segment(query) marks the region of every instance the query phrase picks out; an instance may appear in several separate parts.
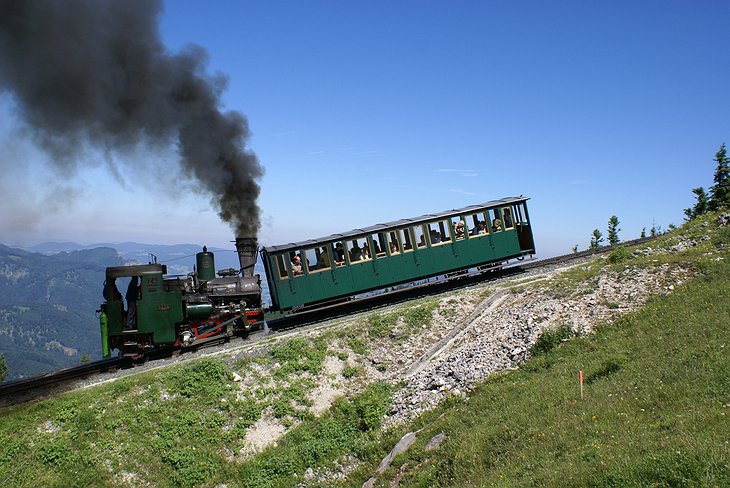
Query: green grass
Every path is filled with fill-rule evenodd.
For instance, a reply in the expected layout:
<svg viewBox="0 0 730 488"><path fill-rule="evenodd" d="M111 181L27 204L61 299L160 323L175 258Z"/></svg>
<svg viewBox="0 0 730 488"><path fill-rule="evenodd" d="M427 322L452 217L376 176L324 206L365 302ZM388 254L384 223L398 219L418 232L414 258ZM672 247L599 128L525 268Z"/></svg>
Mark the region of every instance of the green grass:
<svg viewBox="0 0 730 488"><path fill-rule="evenodd" d="M729 451L730 417L730 341L730 264L723 262L706 275L678 288L672 295L654 298L640 311L611 324L604 324L595 335L565 342L560 328L550 333L538 355L518 371L497 375L473 392L468 401L455 401L421 418L411 429L425 427L411 451L399 457L377 486L385 486L407 462L399 486L603 486L607 487L646 486L666 487L730 486ZM424 451L425 442L442 431L448 439L437 452ZM364 467L351 477L351 486L359 485L373 472L373 465ZM581 400L577 373L584 371L585 399Z"/></svg>
<svg viewBox="0 0 730 488"><path fill-rule="evenodd" d="M415 303L390 313L378 313L370 315L367 320L367 324L366 328L368 337L372 339L385 338L396 334L401 341L413 333L419 328L430 325L432 320L434 311L439 305L439 301L435 299L418 300ZM398 325L400 319L402 326Z"/></svg>
<svg viewBox="0 0 730 488"><path fill-rule="evenodd" d="M346 454L357 456L369 460L373 460L380 455L378 444L380 422L389 404L390 387L382 383L375 383L358 395L351 399L338 398L327 413L318 419L309 418L290 431L278 445L269 448L259 455L237 466L231 476L235 482L229 485L245 487L288 487L297 485L298 474L303 473L309 467L328 467L338 458Z"/></svg>

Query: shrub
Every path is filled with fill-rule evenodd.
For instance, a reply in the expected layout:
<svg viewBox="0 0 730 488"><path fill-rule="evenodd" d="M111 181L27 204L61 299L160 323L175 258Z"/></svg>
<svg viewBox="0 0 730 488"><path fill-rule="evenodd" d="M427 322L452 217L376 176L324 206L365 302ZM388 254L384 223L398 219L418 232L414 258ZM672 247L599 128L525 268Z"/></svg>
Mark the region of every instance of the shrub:
<svg viewBox="0 0 730 488"><path fill-rule="evenodd" d="M575 333L570 325L563 324L556 328L545 330L538 338L530 352L534 355L544 354L558 346L562 342L567 340L575 336Z"/></svg>
<svg viewBox="0 0 730 488"><path fill-rule="evenodd" d="M197 399L209 403L215 403L226 392L228 383L231 379L231 374L220 360L210 358L206 358L180 368L176 368L167 373L164 380L167 384L169 393L177 393L183 396Z"/></svg>
<svg viewBox="0 0 730 488"><path fill-rule="evenodd" d="M372 337L382 337L387 336L395 324L397 319L397 314L391 314L385 315L375 314L368 317L368 334Z"/></svg>
<svg viewBox="0 0 730 488"><path fill-rule="evenodd" d="M352 401L359 420L359 428L364 431L373 430L379 427L383 416L387 411L389 405L390 393L390 387L385 383L376 383L369 386L367 390L355 397Z"/></svg>
<svg viewBox="0 0 730 488"><path fill-rule="evenodd" d="M341 375L345 378L351 378L361 373L362 369L363 368L351 366L346 366L343 370Z"/></svg>
<svg viewBox="0 0 730 488"><path fill-rule="evenodd" d="M595 381L608 376L620 370L621 366L620 360L616 358L609 358L603 363L599 369L593 372L588 373L586 377L586 383L589 384Z"/></svg>
<svg viewBox="0 0 730 488"><path fill-rule="evenodd" d="M631 257L631 253L623 246L615 249L609 254L608 259L609 263L615 263L620 262L626 259Z"/></svg>
<svg viewBox="0 0 730 488"><path fill-rule="evenodd" d="M369 349L365 341L358 337L353 337L347 342L352 351L357 354L364 355L368 353Z"/></svg>
<svg viewBox="0 0 730 488"><path fill-rule="evenodd" d="M286 376L292 373L305 372L317 373L321 370L322 364L327 352L327 343L323 341L316 341L313 343L301 338L297 338L288 341L280 346L272 347L269 352L270 356L281 365L280 369L276 372L277 376Z"/></svg>
<svg viewBox="0 0 730 488"><path fill-rule="evenodd" d="M431 322L434 309L438 307L438 301L430 301L422 305L409 309L404 312L403 316L405 323L411 326L427 325Z"/></svg>

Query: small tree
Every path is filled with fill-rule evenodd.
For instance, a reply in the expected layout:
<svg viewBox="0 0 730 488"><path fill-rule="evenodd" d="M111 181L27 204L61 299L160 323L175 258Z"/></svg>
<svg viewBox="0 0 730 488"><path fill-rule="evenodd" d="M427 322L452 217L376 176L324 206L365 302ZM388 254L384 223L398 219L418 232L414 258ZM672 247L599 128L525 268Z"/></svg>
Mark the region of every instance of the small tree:
<svg viewBox="0 0 730 488"><path fill-rule="evenodd" d="M3 354L0 354L0 382L4 381L8 373L8 367Z"/></svg>
<svg viewBox="0 0 730 488"><path fill-rule="evenodd" d="M608 241L611 246L618 244L620 240L617 233L622 230L618 228L619 222L618 218L614 215L609 218L608 225Z"/></svg>
<svg viewBox="0 0 730 488"><path fill-rule="evenodd" d="M647 228L643 227L640 235L640 238L646 238L646 229Z"/></svg>
<svg viewBox="0 0 730 488"><path fill-rule="evenodd" d="M708 210L708 197L703 187L693 188L692 192L696 195L697 200L694 206L695 207L684 209L684 212L687 217L687 220L692 220L700 215L705 214Z"/></svg>
<svg viewBox="0 0 730 488"><path fill-rule="evenodd" d="M655 225L653 225L650 230L650 235L651 237L655 237L657 234L657 229Z"/></svg>
<svg viewBox="0 0 730 488"><path fill-rule="evenodd" d="M720 149L716 154L715 159L717 166L714 177L714 184L710 189L710 196L708 204L709 210L715 211L721 208L730 206L730 161L727 156L725 145L723 142Z"/></svg>
<svg viewBox="0 0 730 488"><path fill-rule="evenodd" d="M602 234L598 229L594 229L592 233L592 237L589 245L590 249L595 249L599 247L600 245L604 240Z"/></svg>
<svg viewBox="0 0 730 488"><path fill-rule="evenodd" d="M578 244L576 244L572 249L573 254L578 252Z"/></svg>

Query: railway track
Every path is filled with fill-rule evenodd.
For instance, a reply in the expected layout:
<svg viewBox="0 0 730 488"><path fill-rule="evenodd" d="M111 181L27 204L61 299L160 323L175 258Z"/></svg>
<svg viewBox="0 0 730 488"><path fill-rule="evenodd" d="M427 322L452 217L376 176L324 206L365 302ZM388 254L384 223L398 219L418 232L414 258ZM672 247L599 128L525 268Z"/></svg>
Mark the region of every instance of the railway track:
<svg viewBox="0 0 730 488"><path fill-rule="evenodd" d="M517 262L507 266L443 277L434 281L425 280L414 285L396 289L373 296L366 296L299 313L273 323L271 329L285 334L293 329L317 323L325 319L331 319L372 310L422 297L440 294L452 290L475 285L482 282L517 275L533 269L566 263L575 260L612 251L611 245L530 262ZM0 407L14 405L65 391L63 386L68 383L102 373L135 367L136 362L128 358L112 358L52 372L30 378L16 380L0 384ZM178 355L181 351L158 351L144 358L152 360ZM216 337L204 344L199 344L190 349L196 350L212 344L226 343L229 337ZM655 239L655 237L647 237L624 242L621 246L630 247L640 245ZM254 331L247 337L257 342L269 331Z"/></svg>

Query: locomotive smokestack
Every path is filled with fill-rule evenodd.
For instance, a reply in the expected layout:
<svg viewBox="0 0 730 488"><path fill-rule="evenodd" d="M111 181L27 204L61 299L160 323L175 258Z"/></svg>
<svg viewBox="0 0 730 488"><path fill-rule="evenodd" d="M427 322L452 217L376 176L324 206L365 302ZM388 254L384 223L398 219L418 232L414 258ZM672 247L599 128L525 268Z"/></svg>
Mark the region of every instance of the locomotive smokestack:
<svg viewBox="0 0 730 488"><path fill-rule="evenodd" d="M245 237L237 237L235 243L239 258L242 276L249 277L253 276L254 266L257 260L257 241L255 237L243 238Z"/></svg>

